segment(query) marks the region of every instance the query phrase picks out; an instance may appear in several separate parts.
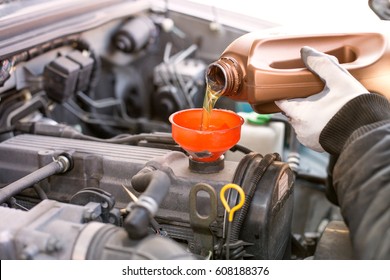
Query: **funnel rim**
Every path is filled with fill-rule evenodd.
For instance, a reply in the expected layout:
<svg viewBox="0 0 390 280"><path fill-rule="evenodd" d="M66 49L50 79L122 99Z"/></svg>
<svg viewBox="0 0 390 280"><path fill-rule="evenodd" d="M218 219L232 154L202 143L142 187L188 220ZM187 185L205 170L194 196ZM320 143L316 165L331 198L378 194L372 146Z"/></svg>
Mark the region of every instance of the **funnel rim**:
<svg viewBox="0 0 390 280"><path fill-rule="evenodd" d="M195 161L206 162L210 162L214 161L239 141L241 128L245 121L243 117L231 110L223 109L213 109L214 116L217 121L210 130L201 130L201 121L203 108L191 108L178 111L170 115L169 120L172 125L172 136L175 142L185 150Z"/></svg>
<svg viewBox="0 0 390 280"><path fill-rule="evenodd" d="M196 131L202 134L221 133L229 131L235 129L239 128L243 125L245 121L243 117L239 115L235 112L231 110L225 109L213 109L213 111L222 112L223 112L237 116L237 118L241 121L236 125L225 129L213 130L201 130L199 125L199 129L194 130L194 129L183 126L178 124L173 121L173 118L177 115L184 112L193 111L201 111L204 109L200 108L189 108L191 109L186 109L178 111L170 115L169 120L171 124L181 128L182 129L188 131Z"/></svg>

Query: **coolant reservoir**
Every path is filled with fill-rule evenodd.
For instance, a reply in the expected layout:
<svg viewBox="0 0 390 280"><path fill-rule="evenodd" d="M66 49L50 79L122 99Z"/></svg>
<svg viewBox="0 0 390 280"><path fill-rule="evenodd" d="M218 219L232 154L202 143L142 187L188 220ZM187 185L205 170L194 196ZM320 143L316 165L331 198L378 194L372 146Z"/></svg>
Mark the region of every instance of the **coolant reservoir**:
<svg viewBox="0 0 390 280"><path fill-rule="evenodd" d="M269 35L262 33L248 33L235 40L227 47L218 60L210 65L205 78L212 82L222 90L221 94L238 101L244 101L249 102L254 110L259 113L270 113L281 111L274 103L275 100L287 99L310 96L321 91L324 85L318 77L306 69L300 57L300 49L304 46L309 46L338 58L339 62L370 91L390 96L390 29L388 25L384 32L378 31L353 32L341 33L337 32L314 34L300 34Z"/></svg>
<svg viewBox="0 0 390 280"><path fill-rule="evenodd" d="M271 117L270 115L257 114L256 112L239 112L239 114L245 121L241 129L241 137L238 143L239 144L255 152L257 152L263 155L275 152L283 156L284 135L285 129L285 125L280 122L274 122L270 121ZM238 151L233 152L229 151L225 154L226 160L236 161L240 161L244 155L244 154Z"/></svg>

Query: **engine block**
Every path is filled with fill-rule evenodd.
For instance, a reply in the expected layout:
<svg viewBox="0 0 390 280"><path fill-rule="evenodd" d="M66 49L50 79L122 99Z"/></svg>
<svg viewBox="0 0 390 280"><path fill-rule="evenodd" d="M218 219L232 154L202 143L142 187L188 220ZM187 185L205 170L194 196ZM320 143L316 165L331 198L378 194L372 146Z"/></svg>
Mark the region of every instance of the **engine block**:
<svg viewBox="0 0 390 280"><path fill-rule="evenodd" d="M236 215L240 225L236 230L235 242L241 248L239 257L259 259L280 259L284 257L289 239L292 214L292 173L287 164L276 160L267 161L267 157L254 153L248 154L241 162L225 161L223 170L215 173L205 174L194 172L189 166L189 158L181 152L149 147L102 143L89 141L23 134L0 143L0 184L6 185L28 174L52 161L55 156L66 153L73 159L73 169L66 173L52 176L38 183L49 199L65 203L86 205L90 202L102 202L102 196L112 205L109 218L103 221L121 226L123 221L118 213L122 213L133 200L128 192L138 197L142 194L133 188L132 178L146 168L162 171L169 176L171 184L168 193L159 206L155 219L163 233L175 241L185 244L193 254L205 257L209 251L216 258L223 258L224 240L226 236L227 216L222 203L211 194L218 194L223 186L232 182L239 184L248 195L246 213ZM19 199L29 205L36 205L41 201L33 189L27 189L18 195ZM216 214L209 224L196 226L195 218L212 216L212 212ZM198 237L204 229L212 247L205 250L204 239ZM229 192L228 197L229 204L234 204L238 201L235 193ZM85 192L94 195L85 196ZM83 222L91 222L92 218Z"/></svg>

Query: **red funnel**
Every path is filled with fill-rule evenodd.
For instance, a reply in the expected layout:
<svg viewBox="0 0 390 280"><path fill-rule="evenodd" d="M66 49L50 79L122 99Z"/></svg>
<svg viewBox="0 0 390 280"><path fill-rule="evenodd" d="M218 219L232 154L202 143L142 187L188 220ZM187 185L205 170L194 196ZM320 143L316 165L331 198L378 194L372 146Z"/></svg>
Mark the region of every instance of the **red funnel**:
<svg viewBox="0 0 390 280"><path fill-rule="evenodd" d="M232 147L239 141L240 137L241 127L244 122L243 118L232 111L219 109L213 109L211 113L210 120L209 129L204 131L200 129L203 109L190 109L179 111L171 115L169 119L172 125L172 137L180 146L190 154L195 161L208 162L218 160L222 154Z"/></svg>

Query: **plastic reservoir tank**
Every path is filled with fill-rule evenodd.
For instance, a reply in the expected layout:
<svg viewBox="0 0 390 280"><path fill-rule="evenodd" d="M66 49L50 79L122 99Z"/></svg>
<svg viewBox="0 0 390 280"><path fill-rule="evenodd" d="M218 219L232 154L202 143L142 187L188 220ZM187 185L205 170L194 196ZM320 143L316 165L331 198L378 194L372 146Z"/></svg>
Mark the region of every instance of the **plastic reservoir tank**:
<svg viewBox="0 0 390 280"><path fill-rule="evenodd" d="M271 115L259 114L255 112L237 112L245 121L241 128L241 137L238 143L239 144L263 155L276 152L283 156L285 125L281 122L276 122L270 121ZM245 155L243 153L238 151L234 152L229 151L225 153L225 160L238 161Z"/></svg>

